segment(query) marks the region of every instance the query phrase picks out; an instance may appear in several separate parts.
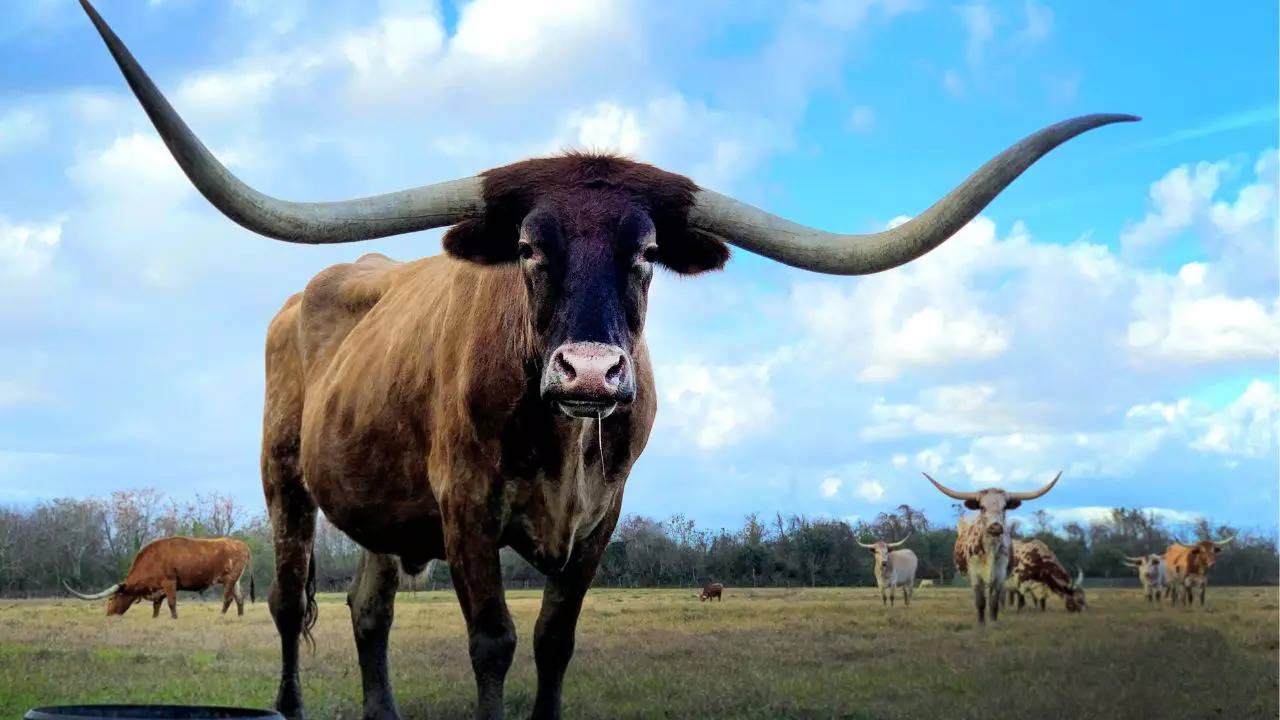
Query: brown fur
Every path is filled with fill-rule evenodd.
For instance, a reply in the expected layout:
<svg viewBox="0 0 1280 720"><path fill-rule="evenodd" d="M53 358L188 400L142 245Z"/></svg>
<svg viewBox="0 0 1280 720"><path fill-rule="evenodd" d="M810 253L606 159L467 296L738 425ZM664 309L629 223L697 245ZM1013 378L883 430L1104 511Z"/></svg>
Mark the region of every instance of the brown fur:
<svg viewBox="0 0 1280 720"><path fill-rule="evenodd" d="M662 264L681 273L720 268L729 252L717 238L687 230L684 219L696 185L653 167L607 156L572 155L518 163L485 173L486 215L454 226L443 239L447 255L401 263L374 253L324 270L286 303L268 328L262 477L275 535L277 574L270 605L283 641L283 673L276 707L289 717L302 717L296 638L308 636L315 614L311 545L317 506L340 529L376 556L364 562L349 597L365 686L366 717L396 717L384 657L394 592L384 555L418 569L435 557L449 561L470 637L479 693L478 716L501 716L502 681L514 650L515 633L503 599L498 549L508 544L549 577L535 638L539 683L534 716L559 717L560 685L572 648L577 613L620 512L625 479L647 441L656 411L656 395L641 322L626 324L635 376L635 399L600 422L566 417L539 397L538 380L547 351L533 307L538 298L514 252L531 209L551 215L573 243L566 252L599 252L624 215L641 212L653 221Z"/></svg>
<svg viewBox="0 0 1280 720"><path fill-rule="evenodd" d="M244 605L238 583L250 560L250 550L244 542L230 538L201 539L185 537L171 537L153 541L142 548L136 556L118 590L108 597L106 615L122 615L134 604L145 599L153 602L153 618L158 614L161 602L167 599L172 618L177 618L177 591L203 591L215 584L222 584L224 593L222 613L226 612L233 600L237 604L238 615L243 615Z"/></svg>
<svg viewBox="0 0 1280 720"><path fill-rule="evenodd" d="M1193 590L1198 587L1200 604L1204 606L1208 573L1216 561L1216 554L1220 549L1210 540L1204 540L1188 545L1175 543L1167 547L1164 557L1171 601L1176 605L1181 598L1189 608L1192 603Z"/></svg>
<svg viewBox="0 0 1280 720"><path fill-rule="evenodd" d="M722 594L725 587L720 583L709 583L704 585L702 592L700 596L700 601L705 601L713 599L718 599L722 601Z"/></svg>
<svg viewBox="0 0 1280 720"><path fill-rule="evenodd" d="M1014 562L1007 583L1010 588L1023 595L1030 595L1035 602L1044 599L1049 592L1063 598L1066 609L1071 612L1079 612L1086 608L1084 589L1075 588L1071 574L1063 567L1049 547L1042 540L1014 540L1012 553Z"/></svg>

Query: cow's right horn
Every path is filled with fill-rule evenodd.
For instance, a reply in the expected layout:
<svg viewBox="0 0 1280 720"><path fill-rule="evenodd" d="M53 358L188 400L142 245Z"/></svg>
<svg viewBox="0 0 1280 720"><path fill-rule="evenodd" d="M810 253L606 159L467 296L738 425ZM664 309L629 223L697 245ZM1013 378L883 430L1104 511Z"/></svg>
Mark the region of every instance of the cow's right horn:
<svg viewBox="0 0 1280 720"><path fill-rule="evenodd" d="M1060 472L1047 484L1037 491L1025 492L1011 492L1007 494L1009 498L1023 501L1036 499L1047 493L1058 481L1062 473Z"/></svg>
<svg viewBox="0 0 1280 720"><path fill-rule="evenodd" d="M897 547L902 545L906 540L910 538L912 532L908 532L907 536L898 541L893 543L890 543L886 546L891 547Z"/></svg>
<svg viewBox="0 0 1280 720"><path fill-rule="evenodd" d="M114 593L121 588L121 584L118 583L94 595L89 595L81 593L73 589L64 581L64 587L73 595L81 599L88 600L94 600L102 598Z"/></svg>
<svg viewBox="0 0 1280 720"><path fill-rule="evenodd" d="M1230 543L1235 537L1235 533L1229 537L1223 540L1215 540L1213 541L1215 545L1224 545Z"/></svg>
<svg viewBox="0 0 1280 720"><path fill-rule="evenodd" d="M226 216L251 231L280 240L311 244L350 242L446 226L483 213L482 177L475 176L374 196L334 202L311 203L284 201L264 194L246 185L221 164L193 133L88 0L81 0L81 4L103 39L129 85L177 162L195 187Z"/></svg>
<svg viewBox="0 0 1280 720"><path fill-rule="evenodd" d="M855 540L856 543L860 546L867 549L874 549L875 545L874 543L870 544L862 543L861 541Z"/></svg>
<svg viewBox="0 0 1280 720"><path fill-rule="evenodd" d="M960 492L952 490L939 483L926 473L921 473L938 489L944 494L958 500L975 500L979 497L979 492Z"/></svg>
<svg viewBox="0 0 1280 720"><path fill-rule="evenodd" d="M1124 560L1136 563L1140 563L1146 559L1143 557L1138 557L1122 556Z"/></svg>

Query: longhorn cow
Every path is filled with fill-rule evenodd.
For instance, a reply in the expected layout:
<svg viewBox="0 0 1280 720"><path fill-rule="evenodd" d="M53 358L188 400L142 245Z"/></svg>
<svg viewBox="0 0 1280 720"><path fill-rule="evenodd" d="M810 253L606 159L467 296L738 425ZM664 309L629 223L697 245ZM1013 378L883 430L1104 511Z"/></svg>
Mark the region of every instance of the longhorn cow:
<svg viewBox="0 0 1280 720"><path fill-rule="evenodd" d="M1123 556L1123 565L1137 569L1139 579L1142 585L1143 592L1149 603L1153 602L1160 605L1167 586L1166 570L1163 556L1154 553L1136 557Z"/></svg>
<svg viewBox="0 0 1280 720"><path fill-rule="evenodd" d="M1053 480L1038 490L1031 492L1010 492L995 488L966 492L955 491L940 484L926 473L925 477L943 494L963 502L966 508L978 511L978 515L972 518L960 517L957 524L957 536L954 547L954 562L959 573L967 574L973 590L979 624L985 624L985 611L989 604L991 621L997 621L1004 581L1014 567L1011 539L1005 520L1006 511L1019 507L1023 501L1039 498L1050 490L1062 476L1060 471Z"/></svg>
<svg viewBox="0 0 1280 720"><path fill-rule="evenodd" d="M882 604L893 605L894 587L901 587L905 606L909 604L914 584L914 578L918 563L915 553L909 549L890 550L901 546L910 536L910 532L906 537L892 544L881 541L870 543L857 542L859 546L871 550L875 557L874 576L882 595Z"/></svg>
<svg viewBox="0 0 1280 720"><path fill-rule="evenodd" d="M153 602L153 618L158 616L161 605L166 599L172 618L177 618L177 592L181 590L200 592L218 583L223 587L222 613L226 613L232 601L236 603L238 616L244 614L244 598L239 582L250 561L250 550L244 542L230 538L203 539L177 536L159 539L147 544L139 551L122 581L96 594L84 594L63 583L70 593L84 600L107 598L106 615L122 615L134 604L145 599ZM250 601L257 601L253 577L250 572Z"/></svg>
<svg viewBox="0 0 1280 720"><path fill-rule="evenodd" d="M1192 605L1193 590L1198 587L1200 605L1204 607L1208 573L1216 561L1216 554L1220 552L1222 547L1234 539L1234 535L1222 540L1204 540L1189 544L1180 541L1167 547L1164 557L1165 570L1172 604L1176 606L1181 599L1188 608Z"/></svg>
<svg viewBox="0 0 1280 720"><path fill-rule="evenodd" d="M1016 598L1019 612L1024 607L1028 596L1034 606L1038 605L1042 611L1046 610L1048 596L1052 594L1063 598L1067 612L1078 612L1086 609L1086 600L1083 586L1083 570L1079 569L1073 579L1049 547L1040 539L1013 540L1012 547L1014 562L1004 586L1011 600Z"/></svg>
<svg viewBox="0 0 1280 720"><path fill-rule="evenodd" d="M688 276L722 268L733 245L797 268L846 276L884 271L923 255L957 232L1023 171L1052 148L1092 128L1138 118L1115 114L1087 115L1044 128L998 155L940 201L904 225L869 235L836 235L796 224L655 167L610 155L581 154L526 160L460 179L372 197L329 203L289 203L258 192L235 177L202 145L87 0L81 1L142 106L193 185L231 220L268 237L299 243L350 242L446 226L444 255L402 263L374 253L324 270L284 305L268 326L262 467L264 492L274 532L276 574L269 601L282 644L282 671L275 707L290 718L303 717L298 645L315 623L313 538L317 508L367 551L348 596L362 677L365 718L397 718L386 659L398 564L413 574L435 557L448 560L466 624L477 689L477 718L502 717L504 683L517 640L504 598L498 549L509 545L547 576L541 613L533 631L538 681L532 715L560 718L562 685L583 600L617 519L627 476L646 443L657 411L653 374L643 332L650 279L658 267Z"/></svg>
<svg viewBox="0 0 1280 720"><path fill-rule="evenodd" d="M723 584L719 583L707 583L704 586L700 595L700 601L707 601L716 599L722 602L723 598L722 596L724 588Z"/></svg>

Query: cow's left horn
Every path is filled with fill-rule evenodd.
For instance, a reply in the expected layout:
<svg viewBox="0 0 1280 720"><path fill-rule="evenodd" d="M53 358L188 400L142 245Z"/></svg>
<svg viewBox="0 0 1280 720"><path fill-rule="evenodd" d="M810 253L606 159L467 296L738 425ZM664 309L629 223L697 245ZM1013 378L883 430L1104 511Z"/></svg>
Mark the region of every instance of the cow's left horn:
<svg viewBox="0 0 1280 720"><path fill-rule="evenodd" d="M483 210L482 178L476 176L380 195L336 202L308 203L285 201L265 195L245 184L222 165L192 132L88 0L81 0L81 5L97 29L146 113L185 174L206 199L232 220L250 230L279 240L312 244L352 242L450 225L481 214Z"/></svg>
<svg viewBox="0 0 1280 720"><path fill-rule="evenodd" d="M1037 491L1027 492L1011 492L1007 494L1009 498L1023 501L1036 499L1047 493L1058 481L1062 473L1060 472L1050 482Z"/></svg>
<svg viewBox="0 0 1280 720"><path fill-rule="evenodd" d="M1223 540L1217 540L1213 541L1215 545L1224 545L1230 543L1236 536L1236 534L1233 534L1227 538Z"/></svg>
<svg viewBox="0 0 1280 720"><path fill-rule="evenodd" d="M862 542L858 540L854 541L860 546L867 549L874 549L875 545L874 543L868 544Z"/></svg>
<svg viewBox="0 0 1280 720"><path fill-rule="evenodd" d="M63 580L64 587L73 595L81 599L88 600L96 600L107 596L115 592L122 586L118 583L96 594L90 595L78 592L72 588Z"/></svg>
<svg viewBox="0 0 1280 720"><path fill-rule="evenodd" d="M1034 133L996 156L935 204L905 224L882 232L864 235L848 235L832 233L800 225L724 195L705 189L699 191L688 218L690 225L734 245L794 267L817 272L842 275L870 274L893 268L929 252L960 230L1026 169L1052 149L1081 133L1112 123L1137 121L1141 118L1125 114L1091 114L1063 121Z"/></svg>
<svg viewBox="0 0 1280 720"><path fill-rule="evenodd" d="M1074 584L1076 588L1081 588L1083 583L1084 577L1084 573L1082 568L1078 566L1078 572Z"/></svg>
<svg viewBox="0 0 1280 720"><path fill-rule="evenodd" d="M909 532L907 536L900 540L896 542L887 544L887 547L897 547L902 545L911 536L912 532Z"/></svg>

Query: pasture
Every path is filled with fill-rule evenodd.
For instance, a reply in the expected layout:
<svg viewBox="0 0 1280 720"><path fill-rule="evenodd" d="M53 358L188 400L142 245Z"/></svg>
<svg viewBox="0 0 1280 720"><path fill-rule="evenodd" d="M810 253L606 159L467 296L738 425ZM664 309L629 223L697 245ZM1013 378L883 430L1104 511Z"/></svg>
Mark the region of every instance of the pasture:
<svg viewBox="0 0 1280 720"><path fill-rule="evenodd" d="M1276 718L1280 597L1276 588L1210 588L1206 609L1153 609L1132 589L1090 591L1088 613L1070 616L1053 600L1048 612L1003 613L997 625L976 629L970 590L931 587L918 591L912 607L884 607L875 588L725 590L724 602L699 603L695 590L594 590L588 594L565 688L566 718L906 718L911 717ZM264 601L247 607L245 617L221 616L217 604L183 599L178 620L152 619L149 604L138 604L124 618L106 618L101 602L59 600L0 600L0 717L18 717L33 705L90 701L192 702L266 707L274 699L279 661L277 637ZM398 598L390 654L394 686L405 718L468 718L475 691L460 611L451 592L401 592ZM359 718L360 681L344 595L321 595L315 654L303 653L304 694L312 718ZM511 591L507 596L520 639L506 694L509 717L526 717L535 692L531 634L540 599L538 591Z"/></svg>

